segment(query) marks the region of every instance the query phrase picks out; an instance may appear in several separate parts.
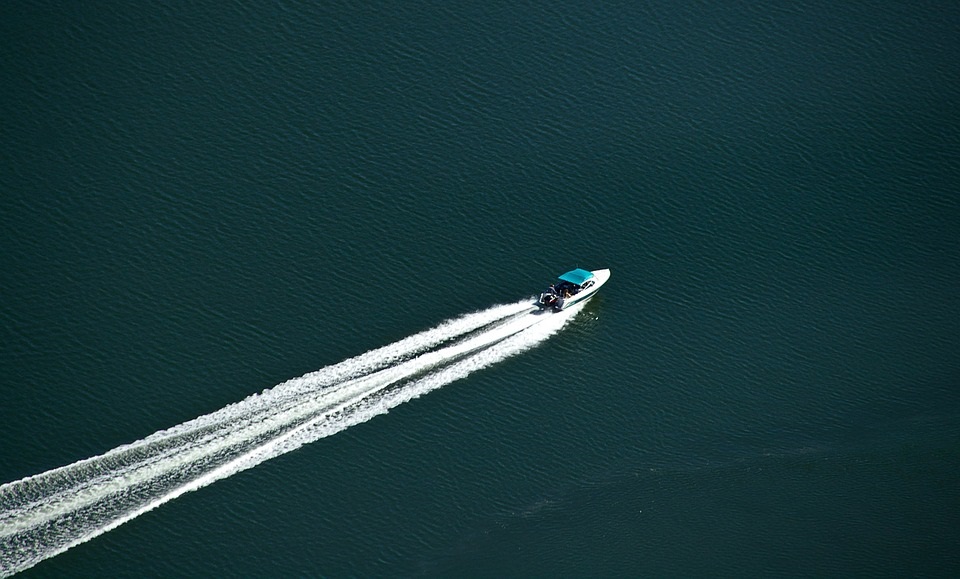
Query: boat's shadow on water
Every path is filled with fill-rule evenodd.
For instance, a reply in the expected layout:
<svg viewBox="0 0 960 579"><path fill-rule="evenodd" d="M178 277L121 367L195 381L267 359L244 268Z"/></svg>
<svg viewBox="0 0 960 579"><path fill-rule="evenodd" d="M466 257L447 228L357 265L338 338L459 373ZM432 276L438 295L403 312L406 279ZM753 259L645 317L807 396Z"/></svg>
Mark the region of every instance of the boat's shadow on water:
<svg viewBox="0 0 960 579"><path fill-rule="evenodd" d="M551 314L555 313L552 308L540 308L537 304L533 304L533 309L531 313L533 315L539 316Z"/></svg>
<svg viewBox="0 0 960 579"><path fill-rule="evenodd" d="M585 301L573 305L561 311L557 311L550 307L544 308L540 308L536 302L532 303L533 308L530 315L541 316L553 315L565 312L575 311L574 316L578 316L584 313L594 314L598 312L603 301L603 296L600 294L588 297Z"/></svg>

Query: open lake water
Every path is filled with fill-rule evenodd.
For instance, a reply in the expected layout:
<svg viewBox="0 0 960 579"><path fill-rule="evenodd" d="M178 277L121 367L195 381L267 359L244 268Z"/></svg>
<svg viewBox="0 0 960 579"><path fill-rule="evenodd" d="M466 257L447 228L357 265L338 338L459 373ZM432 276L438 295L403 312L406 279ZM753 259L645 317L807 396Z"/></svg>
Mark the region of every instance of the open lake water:
<svg viewBox="0 0 960 579"><path fill-rule="evenodd" d="M31 577L427 576L958 576L960 564L960 4L945 2L269 2L203 0L162 4L10 2L0 7L0 480L0 575ZM529 313L532 297L563 271L577 267L613 271L601 293L578 310L538 316Z"/></svg>

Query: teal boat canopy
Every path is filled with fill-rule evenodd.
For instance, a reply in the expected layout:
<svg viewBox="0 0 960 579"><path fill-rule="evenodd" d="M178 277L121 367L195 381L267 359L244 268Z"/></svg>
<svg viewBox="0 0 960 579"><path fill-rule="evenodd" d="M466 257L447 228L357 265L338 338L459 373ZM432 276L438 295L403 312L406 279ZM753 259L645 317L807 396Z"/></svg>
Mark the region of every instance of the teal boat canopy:
<svg viewBox="0 0 960 579"><path fill-rule="evenodd" d="M558 279L578 285L583 285L587 280L591 279L595 276L592 272L578 268L560 275Z"/></svg>

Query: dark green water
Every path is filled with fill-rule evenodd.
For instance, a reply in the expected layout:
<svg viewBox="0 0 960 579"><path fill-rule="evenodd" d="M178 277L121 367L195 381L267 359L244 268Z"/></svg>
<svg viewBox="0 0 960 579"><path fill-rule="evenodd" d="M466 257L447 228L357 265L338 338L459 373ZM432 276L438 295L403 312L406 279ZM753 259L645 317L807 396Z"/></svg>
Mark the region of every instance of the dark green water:
<svg viewBox="0 0 960 579"><path fill-rule="evenodd" d="M0 372L0 484L89 458L224 407L287 380L399 340L457 315L523 299L573 266L612 269L611 282L565 327L535 347L338 433L189 493L25 571L22 576L957 576L960 558L960 8L949 3L490 3L240 2L76 6L31 2L0 6Z"/></svg>

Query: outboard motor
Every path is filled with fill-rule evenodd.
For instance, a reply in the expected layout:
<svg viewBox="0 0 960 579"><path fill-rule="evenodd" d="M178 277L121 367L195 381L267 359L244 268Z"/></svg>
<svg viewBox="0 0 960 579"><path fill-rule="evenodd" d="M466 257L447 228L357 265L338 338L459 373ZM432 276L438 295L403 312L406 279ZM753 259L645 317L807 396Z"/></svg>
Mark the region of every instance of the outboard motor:
<svg viewBox="0 0 960 579"><path fill-rule="evenodd" d="M538 305L542 308L550 307L554 305L557 300L561 298L554 292L548 290L547 292L541 293L540 297L538 301Z"/></svg>

